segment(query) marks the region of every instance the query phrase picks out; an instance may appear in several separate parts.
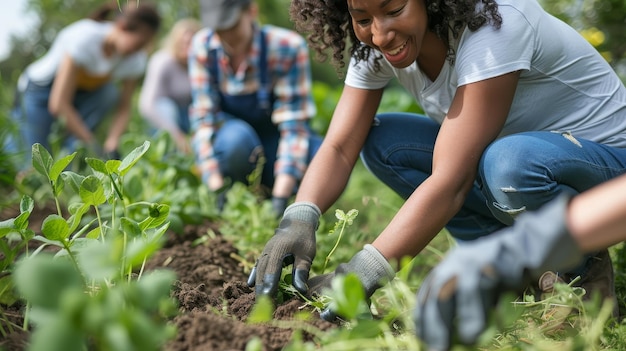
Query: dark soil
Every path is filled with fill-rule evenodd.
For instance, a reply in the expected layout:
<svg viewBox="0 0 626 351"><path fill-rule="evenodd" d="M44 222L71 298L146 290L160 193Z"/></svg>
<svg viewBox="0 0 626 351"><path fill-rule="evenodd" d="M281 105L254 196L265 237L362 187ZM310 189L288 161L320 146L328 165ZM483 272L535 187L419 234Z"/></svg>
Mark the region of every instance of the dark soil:
<svg viewBox="0 0 626 351"><path fill-rule="evenodd" d="M183 234L168 233L168 238L163 248L154 255L146 266L147 270L166 267L174 271L178 278L172 291L172 296L179 302L179 313L172 321L178 328L177 337L165 346L165 350L171 351L216 350L245 350L246 344L255 337L259 338L263 345L263 350L280 350L290 342L294 329L263 324L251 324L246 322L255 300L254 291L246 285L247 275L237 258L238 254L232 243L219 235L219 228L209 223L199 226L187 226ZM0 350L24 350L30 334L16 327L5 337L0 336ZM294 298L278 305L274 313L274 320L287 321L293 320L295 313L302 310L304 303ZM18 326L23 324L23 306L18 303L12 307L0 306L8 320ZM308 323L322 331L336 326L320 319L316 312L311 311L312 315ZM40 211L43 218L52 212L45 210L33 212L31 216L31 228L41 228L41 219L36 215ZM218 234L212 239L194 246L193 241L207 233L209 227ZM0 221L15 216L10 208L0 212ZM302 337L306 340L312 340L311 334L303 333Z"/></svg>

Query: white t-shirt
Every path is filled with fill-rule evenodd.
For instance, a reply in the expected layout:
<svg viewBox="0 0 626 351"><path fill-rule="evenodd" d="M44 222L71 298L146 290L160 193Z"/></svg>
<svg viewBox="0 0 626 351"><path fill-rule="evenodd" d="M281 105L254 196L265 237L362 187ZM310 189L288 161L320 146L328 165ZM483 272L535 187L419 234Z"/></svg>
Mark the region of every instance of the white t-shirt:
<svg viewBox="0 0 626 351"><path fill-rule="evenodd" d="M351 62L345 81L346 85L357 88L370 89L384 88L394 76L415 97L428 116L441 123L450 106L457 87L519 70L522 70L510 111L500 137L517 132L545 130L571 132L574 136L617 147L626 147L626 88L607 62L572 28L544 11L535 0L497 0L503 23L499 30L491 26L483 26L474 33L466 29L459 39L454 67L446 61L438 77L432 83L420 70L416 63L403 69L394 68L384 58L380 59L380 71L374 71L372 63L374 51L369 61Z"/></svg>
<svg viewBox="0 0 626 351"><path fill-rule="evenodd" d="M147 60L147 54L142 51L126 56L114 55L105 58L103 50L103 43L106 37L113 29L113 22L99 22L89 19L84 19L71 24L60 31L47 53L38 60L32 63L26 70L26 75L31 82L40 85L47 85L51 83L64 56L69 55L79 66L77 81L77 89L82 90L93 90L111 80L119 80L140 77L144 72Z"/></svg>

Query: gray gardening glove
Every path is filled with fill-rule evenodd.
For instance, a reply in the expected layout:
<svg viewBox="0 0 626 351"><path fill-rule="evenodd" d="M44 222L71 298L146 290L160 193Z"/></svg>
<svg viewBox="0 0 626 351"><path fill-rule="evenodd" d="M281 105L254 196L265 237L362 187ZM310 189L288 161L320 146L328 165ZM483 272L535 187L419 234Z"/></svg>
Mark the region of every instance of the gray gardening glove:
<svg viewBox="0 0 626 351"><path fill-rule="evenodd" d="M315 232L318 226L321 213L320 209L314 204L309 202L298 202L287 207L276 231L274 236L269 240L255 266L252 270L248 279L248 286L256 286L256 295L267 295L274 296L278 289L278 284L280 279L283 266L293 264L293 285L301 293L305 295L308 289L307 282L311 265L316 253L316 247Z"/></svg>
<svg viewBox="0 0 626 351"><path fill-rule="evenodd" d="M314 277L309 280L309 295L322 295L324 289L330 289L332 281L336 276L354 273L359 279L364 289L365 296L368 300L377 289L394 278L395 272L384 256L372 245L366 244L362 250L355 254L349 262L340 264L334 272ZM336 320L337 314L328 308L319 313L322 319L332 322Z"/></svg>
<svg viewBox="0 0 626 351"><path fill-rule="evenodd" d="M490 236L460 246L452 250L442 262L434 268L422 285L417 295L417 305L413 316L417 334L428 346L430 350L448 350L454 337L458 337L461 342L467 344L474 344L486 325L489 310L497 303L498 295L507 290L517 290L522 288L533 278L539 277L544 271L570 268L579 263L584 256L566 228L566 213L569 197L562 196L545 206L540 211L521 215L512 226Z"/></svg>

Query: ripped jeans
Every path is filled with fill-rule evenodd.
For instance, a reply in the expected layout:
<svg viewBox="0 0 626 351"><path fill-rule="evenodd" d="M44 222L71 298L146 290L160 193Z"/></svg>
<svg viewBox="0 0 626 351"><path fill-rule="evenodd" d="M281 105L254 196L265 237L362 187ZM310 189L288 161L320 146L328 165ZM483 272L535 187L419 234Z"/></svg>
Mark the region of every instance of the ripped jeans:
<svg viewBox="0 0 626 351"><path fill-rule="evenodd" d="M515 217L523 211L536 210L557 196L560 192L580 193L610 179L626 173L626 149L611 147L586 140L575 138L566 132L535 131L515 134L498 139L487 147L479 163L478 176L462 208L447 224L446 228L452 236L461 241L472 240L512 224ZM429 118L413 114L379 114L361 153L362 161L372 173L405 199L431 174L434 143L440 126Z"/></svg>

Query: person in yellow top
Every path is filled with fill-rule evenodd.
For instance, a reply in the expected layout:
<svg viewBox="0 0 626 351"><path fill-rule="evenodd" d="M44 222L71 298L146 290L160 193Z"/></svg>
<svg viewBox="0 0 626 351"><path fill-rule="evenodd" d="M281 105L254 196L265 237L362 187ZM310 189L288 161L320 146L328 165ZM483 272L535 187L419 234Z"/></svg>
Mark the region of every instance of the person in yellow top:
<svg viewBox="0 0 626 351"><path fill-rule="evenodd" d="M60 31L47 53L38 60L30 64L23 73L18 84L19 97L12 116L21 132L22 142L11 142L13 151L28 153L34 143L39 143L46 147L53 123L60 122L70 135L64 140L64 147L70 150L76 149L78 140L99 156L116 152L120 137L126 129L129 120L132 94L146 67L147 55L144 49L152 40L159 28L161 19L154 7L142 1L138 4L119 9L115 2L103 6L88 18L74 22ZM114 106L117 110L115 119L103 144L94 137L94 130ZM117 14L113 21L106 20L113 14ZM121 90L115 85L121 82Z"/></svg>

